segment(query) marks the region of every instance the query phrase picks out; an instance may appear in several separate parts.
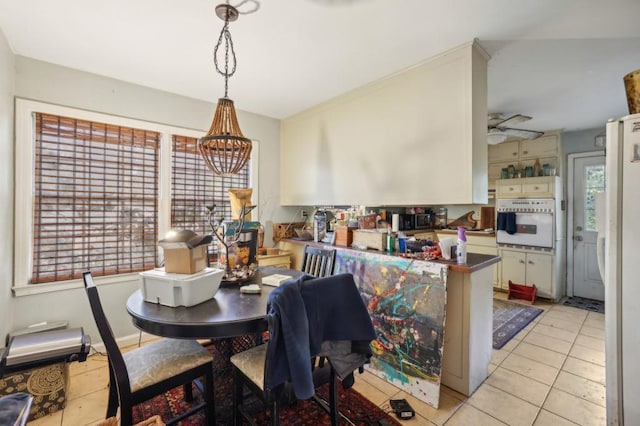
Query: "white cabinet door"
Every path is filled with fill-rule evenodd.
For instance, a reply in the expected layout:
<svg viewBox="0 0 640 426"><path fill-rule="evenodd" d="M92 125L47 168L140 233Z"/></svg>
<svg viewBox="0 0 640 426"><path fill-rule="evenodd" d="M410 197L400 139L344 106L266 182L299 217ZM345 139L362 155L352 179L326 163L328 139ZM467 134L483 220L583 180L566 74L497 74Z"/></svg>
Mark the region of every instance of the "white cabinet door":
<svg viewBox="0 0 640 426"><path fill-rule="evenodd" d="M520 158L529 158L556 157L558 154L558 139L557 135L547 135L531 140L524 140L520 141Z"/></svg>
<svg viewBox="0 0 640 426"><path fill-rule="evenodd" d="M526 284L526 254L522 252L507 250L500 250L499 253L502 259L500 263L501 267L500 280L502 289L508 289L508 283L510 279L513 283L522 284Z"/></svg>
<svg viewBox="0 0 640 426"><path fill-rule="evenodd" d="M513 162L518 160L519 154L519 141L510 141L488 146L488 158L490 163L497 162L512 162L510 164L514 164Z"/></svg>
<svg viewBox="0 0 640 426"><path fill-rule="evenodd" d="M553 268L553 256L544 254L532 253L526 253L526 284L531 285L535 284L537 288L537 292L539 296L551 298L552 294Z"/></svg>

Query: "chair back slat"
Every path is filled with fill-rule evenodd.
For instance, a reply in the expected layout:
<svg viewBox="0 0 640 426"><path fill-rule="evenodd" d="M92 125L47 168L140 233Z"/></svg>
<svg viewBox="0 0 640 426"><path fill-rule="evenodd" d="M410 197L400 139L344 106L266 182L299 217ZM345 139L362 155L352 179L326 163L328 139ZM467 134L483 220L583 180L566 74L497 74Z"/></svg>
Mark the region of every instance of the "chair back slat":
<svg viewBox="0 0 640 426"><path fill-rule="evenodd" d="M130 384L126 365L123 358L103 309L98 292L90 272L83 272L83 278L90 305L99 333L106 348L109 363L113 373L115 375L118 388L118 392L121 396L123 391L130 392Z"/></svg>
<svg viewBox="0 0 640 426"><path fill-rule="evenodd" d="M307 245L305 247L302 265L302 271L310 275L317 277L325 277L333 275L336 252L334 249L321 249Z"/></svg>

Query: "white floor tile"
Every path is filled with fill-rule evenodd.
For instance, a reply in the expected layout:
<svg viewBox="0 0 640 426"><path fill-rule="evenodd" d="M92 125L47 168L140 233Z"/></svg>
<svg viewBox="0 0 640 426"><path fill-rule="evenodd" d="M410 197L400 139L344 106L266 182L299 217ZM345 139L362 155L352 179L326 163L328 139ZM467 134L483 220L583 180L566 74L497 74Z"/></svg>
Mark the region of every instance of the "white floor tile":
<svg viewBox="0 0 640 426"><path fill-rule="evenodd" d="M599 350L595 350L585 346L574 344L569 354L570 356L589 362L603 366L605 366L605 353Z"/></svg>
<svg viewBox="0 0 640 426"><path fill-rule="evenodd" d="M577 424L546 410L541 410L536 419L533 426L573 426Z"/></svg>
<svg viewBox="0 0 640 426"><path fill-rule="evenodd" d="M538 412L538 407L499 389L485 383L470 397L467 403L472 406L509 425L516 426L532 424Z"/></svg>
<svg viewBox="0 0 640 426"><path fill-rule="evenodd" d="M562 370L587 379L601 384L605 386L605 367L575 358L571 357L568 357L562 369Z"/></svg>
<svg viewBox="0 0 640 426"><path fill-rule="evenodd" d="M604 329L600 328L592 327L584 325L581 329L580 332L581 335L584 335L598 339L604 340L605 336L605 332Z"/></svg>
<svg viewBox="0 0 640 426"><path fill-rule="evenodd" d="M563 364L566 357L564 354L547 349L540 346L534 345L527 342L522 342L513 352L513 353L542 363L559 369Z"/></svg>
<svg viewBox="0 0 640 426"><path fill-rule="evenodd" d="M468 404L466 404L459 409L454 414L445 424L447 426L467 426L471 425L478 426L504 426L504 423L476 408Z"/></svg>
<svg viewBox="0 0 640 426"><path fill-rule="evenodd" d="M500 367L507 369L548 385L552 385L559 371L559 368L555 368L516 354L511 354L501 363Z"/></svg>
<svg viewBox="0 0 640 426"><path fill-rule="evenodd" d="M527 335L527 337L523 341L528 343L542 347L563 354L568 354L571 348L572 343L557 339L543 334L537 333L534 331Z"/></svg>
<svg viewBox="0 0 640 426"><path fill-rule="evenodd" d="M543 408L559 416L574 422L582 426L602 426L606 424L606 408L600 406L560 390L552 389L544 404Z"/></svg>
<svg viewBox="0 0 640 426"><path fill-rule="evenodd" d="M551 337L571 343L573 343L579 333L576 331L574 332L561 329L542 324L538 324L533 328L533 332L535 332Z"/></svg>
<svg viewBox="0 0 640 426"><path fill-rule="evenodd" d="M498 368L491 376L486 379L484 383L488 384L512 395L529 402L534 405L541 407L550 389L550 386L503 368Z"/></svg>
<svg viewBox="0 0 640 426"><path fill-rule="evenodd" d="M553 386L554 389L558 389L606 408L606 396L605 385L575 375L561 370Z"/></svg>

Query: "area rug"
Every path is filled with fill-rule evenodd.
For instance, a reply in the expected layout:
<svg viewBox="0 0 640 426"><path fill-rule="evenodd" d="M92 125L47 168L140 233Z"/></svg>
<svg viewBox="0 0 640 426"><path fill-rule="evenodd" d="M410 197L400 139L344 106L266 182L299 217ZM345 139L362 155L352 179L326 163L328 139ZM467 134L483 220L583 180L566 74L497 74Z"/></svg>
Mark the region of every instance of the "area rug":
<svg viewBox="0 0 640 426"><path fill-rule="evenodd" d="M605 313L604 308L604 302L596 300L579 297L569 297L564 299L562 303L564 305L578 308L586 310L603 314Z"/></svg>
<svg viewBox="0 0 640 426"><path fill-rule="evenodd" d="M524 305L500 299L493 299L493 349L500 349L520 331L525 327L543 311L543 309L531 306Z"/></svg>
<svg viewBox="0 0 640 426"><path fill-rule="evenodd" d="M221 340L216 344L206 346L214 356L214 374L216 410L216 425L233 425L232 416L232 396L233 384L232 371L227 358L223 353L230 349L233 353L241 349L246 342L239 344L235 341L229 345L229 339ZM359 393L352 389L344 389L339 383L339 409L354 425L362 426L379 425L378 420L384 419L391 425L401 426L399 422ZM192 404L184 401L182 387L178 387L160 396L134 407L134 422L141 421L155 414L160 415L165 422L178 414L187 410ZM311 400L305 400L284 406L280 414L281 425L286 426L327 425L331 424L329 416L317 403ZM264 412L261 401L253 397L246 397L245 406L249 412L254 414L254 421L260 425L268 425L272 423L268 412ZM183 426L205 425L203 412L200 412L178 423ZM317 394L328 401L328 386L326 385L317 390ZM193 403L199 404L203 399L196 388ZM350 424L342 419L341 424Z"/></svg>

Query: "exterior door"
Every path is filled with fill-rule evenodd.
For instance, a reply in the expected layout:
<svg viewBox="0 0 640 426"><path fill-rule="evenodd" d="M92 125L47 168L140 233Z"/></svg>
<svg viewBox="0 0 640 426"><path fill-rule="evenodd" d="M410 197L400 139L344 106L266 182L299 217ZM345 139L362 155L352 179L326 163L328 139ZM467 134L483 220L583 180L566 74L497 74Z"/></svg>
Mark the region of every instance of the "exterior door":
<svg viewBox="0 0 640 426"><path fill-rule="evenodd" d="M570 156L569 162L573 164L573 198L571 206L572 227L568 231L568 260L572 261L571 269L572 275L569 279L568 295L604 301L604 286L598 269L596 241L597 235L595 224L595 194L605 190L605 156L595 152L593 155L585 154Z"/></svg>

